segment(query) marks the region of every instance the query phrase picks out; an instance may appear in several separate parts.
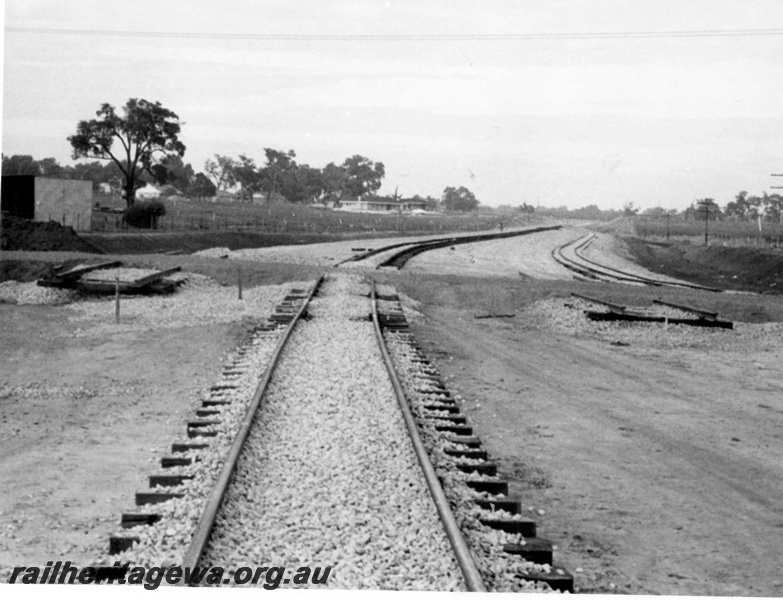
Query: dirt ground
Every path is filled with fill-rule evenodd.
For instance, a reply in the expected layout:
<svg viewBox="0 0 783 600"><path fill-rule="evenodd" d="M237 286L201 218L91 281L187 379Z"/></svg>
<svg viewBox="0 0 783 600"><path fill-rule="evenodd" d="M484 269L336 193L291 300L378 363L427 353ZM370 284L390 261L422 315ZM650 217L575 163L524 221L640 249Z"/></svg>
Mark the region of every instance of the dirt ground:
<svg viewBox="0 0 783 600"><path fill-rule="evenodd" d="M192 416L200 390L218 378L221 359L244 335L241 325L222 325L105 336L100 338L74 336L75 324L64 321L62 307L0 305L2 327L0 395L0 445L0 478L4 483L0 501L0 569L23 564L42 566L47 560L68 560L84 566L108 547L108 535L116 530L120 515L133 507L133 493L147 489L146 476L156 471L155 461L165 453L167 445L184 434L184 418Z"/></svg>
<svg viewBox="0 0 783 600"><path fill-rule="evenodd" d="M540 535L556 543L556 559L574 572L578 591L603 593L744 596L783 596L783 575L777 567L783 551L783 296L716 293L576 282L548 258L552 243L573 234L561 232L478 247L439 250L440 258L421 254L408 271L373 274L421 303L415 329L454 391L464 396L467 414L519 497L539 523ZM90 336L76 336L79 324L66 320L68 307L0 305L0 478L5 484L0 499L0 580L11 566L59 559L84 564L105 550L122 512L132 508L134 492L142 490L172 441L180 439L200 393L217 379L223 358L247 334L247 321ZM653 298L693 304L740 322L734 332L694 333L628 330L571 331L550 308L565 311L573 290L621 303L650 305ZM136 256L143 266L166 268L179 263L231 287L241 265L248 286L310 279L323 270L321 264L260 263L244 255L244 261L192 257ZM71 253L6 253L6 258L52 263L74 258ZM515 314L512 318L474 319L489 314ZM472 276L458 270L460 259ZM22 272L16 263L5 272Z"/></svg>
<svg viewBox="0 0 783 600"><path fill-rule="evenodd" d="M661 292L629 286L555 282L505 282L443 277L425 284L420 277L402 274L388 278L407 294L423 303L415 308L425 316L414 327L452 387L463 395L468 418L511 484L511 490L539 523L540 534L558 546L554 556L574 573L577 591L589 593L743 596L780 596L783 592L783 575L775 566L783 548L783 346L781 324L738 324L738 330L678 334L671 345L656 331L653 342L644 340L648 332L623 331L622 346L610 336L576 334L525 314L525 308L560 297L565 304L571 291L615 297L619 301L646 305ZM733 297L688 291L690 303L727 302L720 314L741 317L760 311L780 322L783 315L780 298ZM517 315L512 318L474 319L488 313ZM683 302L680 292L669 292L666 299Z"/></svg>

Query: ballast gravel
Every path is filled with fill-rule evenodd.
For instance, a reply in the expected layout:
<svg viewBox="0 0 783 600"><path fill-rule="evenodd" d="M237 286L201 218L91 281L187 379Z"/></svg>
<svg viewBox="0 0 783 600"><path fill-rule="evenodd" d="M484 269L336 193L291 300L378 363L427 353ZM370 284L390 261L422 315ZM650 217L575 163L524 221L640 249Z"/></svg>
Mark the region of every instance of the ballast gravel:
<svg viewBox="0 0 783 600"><path fill-rule="evenodd" d="M155 491L180 493L184 496L151 506L136 507L128 512L153 513L161 515L161 520L150 526L143 526L117 531L115 535L139 537L139 541L131 549L114 556L103 555L96 558L96 564L110 564L115 560L145 567L175 566L180 564L197 524L207 497L215 483L260 379L269 362L274 349L283 330L279 329L267 332L258 332L242 350L229 357L226 366L240 374L222 377L215 386L231 384L234 388L218 391L202 392L202 400L225 400L231 403L212 408L220 413L211 419L220 420L220 424L209 428L218 435L211 437L184 438L177 441L208 444L207 448L176 455L193 459L192 465L165 469L159 474L172 475L188 475L194 477L183 485L175 487L156 488Z"/></svg>
<svg viewBox="0 0 783 600"><path fill-rule="evenodd" d="M461 449L461 445L448 440L446 436L436 429L437 419L431 418L430 411L424 407L433 403L433 395L421 393L427 386L427 379L421 364L412 360L416 354L406 334L386 332L385 339L399 377L431 461L440 479L457 521L469 545L487 588L495 592L541 592L552 591L547 586L526 581L518 576L524 572L549 572L552 566L535 564L505 553L502 546L507 543L524 544L524 538L486 527L480 523L479 518L516 518L502 511L486 511L478 507L473 501L478 498L489 500L503 497L475 491L467 486L466 481L480 481L497 480L499 477L481 475L475 472L466 473L457 469L456 465L465 461L446 454L445 449Z"/></svg>
<svg viewBox="0 0 783 600"><path fill-rule="evenodd" d="M628 322L592 321L585 316L586 311L603 312L605 307L577 298L551 298L538 301L522 309L516 318L528 326L585 339L596 339L618 346L666 350L679 349L694 349L714 351L747 353L763 351L778 351L783 348L783 323L768 323L756 324L735 322L733 329L709 328L658 322ZM696 319L695 315L661 305L651 307L628 307L658 317Z"/></svg>
<svg viewBox="0 0 783 600"><path fill-rule="evenodd" d="M327 587L357 589L422 590L464 590L462 578L413 452L374 337L373 324L361 318L370 314L369 287L349 275L335 275L327 279L309 311L310 320L298 324L272 380L218 516L213 534L201 563L240 566L248 564L331 568Z"/></svg>

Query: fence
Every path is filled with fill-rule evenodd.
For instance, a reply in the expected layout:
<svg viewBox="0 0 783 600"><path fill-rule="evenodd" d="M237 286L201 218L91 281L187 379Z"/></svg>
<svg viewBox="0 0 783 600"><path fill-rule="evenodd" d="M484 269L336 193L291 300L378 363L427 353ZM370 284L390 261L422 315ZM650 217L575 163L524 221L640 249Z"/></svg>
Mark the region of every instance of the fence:
<svg viewBox="0 0 783 600"><path fill-rule="evenodd" d="M778 223L762 222L760 231L756 222L742 222L710 221L707 226L707 239L711 245L720 245L731 247L783 248L783 225ZM637 218L632 222L631 233L637 237L654 241L670 241L685 242L693 244L704 244L705 238L705 221L672 221L668 223L664 220L646 220L642 218Z"/></svg>
<svg viewBox="0 0 783 600"><path fill-rule="evenodd" d="M200 231L236 231L305 233L408 232L475 231L496 228L503 219L496 215L409 215L398 213L385 214L344 212L286 203L263 205L246 204L233 202L223 203L200 202L192 200L167 201L167 214L158 218L154 229L138 229L127 226L119 209L94 209L91 222L93 232L142 232L146 233Z"/></svg>

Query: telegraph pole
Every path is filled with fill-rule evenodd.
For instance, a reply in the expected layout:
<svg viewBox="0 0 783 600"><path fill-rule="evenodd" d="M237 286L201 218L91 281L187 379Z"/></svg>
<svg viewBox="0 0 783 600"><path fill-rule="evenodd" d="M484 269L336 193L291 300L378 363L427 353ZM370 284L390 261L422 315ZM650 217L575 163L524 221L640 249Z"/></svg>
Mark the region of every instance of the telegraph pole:
<svg viewBox="0 0 783 600"><path fill-rule="evenodd" d="M707 198L698 201L699 207L699 211L703 211L705 215L705 245L708 245L708 229L709 215L712 209L715 205L714 199Z"/></svg>
<svg viewBox="0 0 783 600"><path fill-rule="evenodd" d="M772 177L783 177L783 173L779 174L771 174ZM771 186L772 189L783 189L783 186Z"/></svg>

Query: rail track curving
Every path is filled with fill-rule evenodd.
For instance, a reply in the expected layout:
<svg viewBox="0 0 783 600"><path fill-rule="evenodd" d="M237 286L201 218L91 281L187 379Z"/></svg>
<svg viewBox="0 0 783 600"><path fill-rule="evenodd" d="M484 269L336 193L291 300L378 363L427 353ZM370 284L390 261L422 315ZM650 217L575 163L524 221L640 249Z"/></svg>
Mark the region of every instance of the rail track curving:
<svg viewBox="0 0 783 600"><path fill-rule="evenodd" d="M424 252L441 248L484 241L514 237L546 231L561 229L562 225L555 225L528 229L484 234L469 235L432 239L421 242L403 242L385 246L371 250L362 252L351 258L341 262L337 266L348 263L359 262L386 252L397 250L385 257L377 264L374 268L391 268L402 269L409 260L415 256Z"/></svg>
<svg viewBox="0 0 783 600"><path fill-rule="evenodd" d="M653 278L631 273L602 264L585 256L584 252L598 236L592 232L576 240L555 248L551 253L554 260L580 277L596 281L613 282L653 286L668 286L718 292L722 290L670 279Z"/></svg>
<svg viewBox="0 0 783 600"><path fill-rule="evenodd" d="M332 584L338 587L488 591L514 591L545 583L557 590L572 590L574 580L564 568L552 564L552 543L537 538L535 523L522 516L519 502L507 497L509 484L501 479L433 366L417 348L395 293L377 294L375 285L345 274L322 276L309 291L298 290L288 296L271 323L258 332L265 338L238 352L188 428L189 441L176 444L161 466L168 472L150 478L153 491L137 494L136 502L150 512L122 515L128 533L112 537L109 552L136 564L172 563L190 571L208 565L314 565L331 568ZM246 367L257 382L251 399L234 405ZM251 356L253 345L266 347L260 358Z"/></svg>

